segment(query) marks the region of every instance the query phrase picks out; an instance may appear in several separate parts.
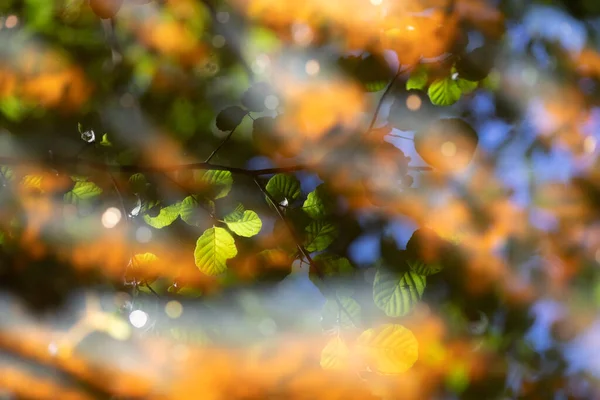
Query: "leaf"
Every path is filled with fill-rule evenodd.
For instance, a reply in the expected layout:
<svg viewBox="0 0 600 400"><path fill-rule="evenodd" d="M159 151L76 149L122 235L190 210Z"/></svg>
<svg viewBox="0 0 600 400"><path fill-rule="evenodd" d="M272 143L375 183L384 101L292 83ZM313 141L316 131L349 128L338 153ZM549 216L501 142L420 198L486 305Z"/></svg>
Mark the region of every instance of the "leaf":
<svg viewBox="0 0 600 400"><path fill-rule="evenodd" d="M464 79L459 78L457 81L457 84L463 94L467 94L475 90L478 86L478 82L475 82Z"/></svg>
<svg viewBox="0 0 600 400"><path fill-rule="evenodd" d="M148 183L145 176L141 173L137 173L130 176L129 181L130 186L133 192L134 193L139 194L145 192L147 188L148 184Z"/></svg>
<svg viewBox="0 0 600 400"><path fill-rule="evenodd" d="M426 263L421 260L411 260L413 261L408 261L408 263L410 270L419 275L424 276L428 276L433 275L439 273L443 268L443 264L434 262L430 263Z"/></svg>
<svg viewBox="0 0 600 400"><path fill-rule="evenodd" d="M250 210L246 210L241 213L235 211L224 218L224 220L230 230L240 236L247 237L251 237L257 235L260 231L262 227L262 222L256 212Z"/></svg>
<svg viewBox="0 0 600 400"><path fill-rule="evenodd" d="M0 166L0 178L1 180L12 181L14 177L14 172L12 168L5 166ZM5 182L0 182L0 183L4 183Z"/></svg>
<svg viewBox="0 0 600 400"><path fill-rule="evenodd" d="M414 89L421 90L425 88L427 84L428 80L428 73L424 67L421 66L415 70L410 76L406 84L406 89L409 90Z"/></svg>
<svg viewBox="0 0 600 400"><path fill-rule="evenodd" d="M226 132L234 130L242 121L245 116L247 115L247 111L238 106L231 106L226 108L219 112L216 118L216 125L219 130Z"/></svg>
<svg viewBox="0 0 600 400"><path fill-rule="evenodd" d="M101 194L103 190L94 183L92 182L79 181L75 183L73 189L68 192L64 195L64 200L69 203L75 204L83 200L87 200L95 197Z"/></svg>
<svg viewBox="0 0 600 400"><path fill-rule="evenodd" d="M108 147L112 146L112 143L109 141L107 133L105 133L104 135L103 133L102 140L98 143L102 146Z"/></svg>
<svg viewBox="0 0 600 400"><path fill-rule="evenodd" d="M29 189L37 189L42 190L42 184L43 176L41 175L25 175L21 180L21 185Z"/></svg>
<svg viewBox="0 0 600 400"><path fill-rule="evenodd" d="M326 302L322 310L322 323L324 329L330 329L334 327L338 327L342 329L350 329L359 327L355 324L359 324L361 319L361 307L357 301L348 296L337 296L338 302L335 298L328 297Z"/></svg>
<svg viewBox="0 0 600 400"><path fill-rule="evenodd" d="M400 317L409 313L421 298L426 285L426 278L413 272L394 273L381 268L377 270L373 284L373 298L376 305L390 317Z"/></svg>
<svg viewBox="0 0 600 400"><path fill-rule="evenodd" d="M144 215L144 221L152 227L157 229L161 229L172 224L176 220L180 213L181 202L175 204L161 208L159 214L153 218L149 215Z"/></svg>
<svg viewBox="0 0 600 400"><path fill-rule="evenodd" d="M343 287L346 282L340 278L348 277L354 274L355 269L347 258L333 254L323 253L314 257L309 272L309 279L322 291L325 289L323 280L330 280L326 278L333 277L332 281L335 281L334 288L340 291L348 291L348 289ZM320 278L315 268L322 274L323 279Z"/></svg>
<svg viewBox="0 0 600 400"><path fill-rule="evenodd" d="M257 112L261 112L266 109L265 100L267 96L273 93L271 86L265 82L257 82L252 85L242 96L241 101L242 105L250 111Z"/></svg>
<svg viewBox="0 0 600 400"><path fill-rule="evenodd" d="M325 217L330 211L333 207L332 206L333 201L332 200L325 191L324 186L320 184L315 190L309 193L303 205L303 209L305 213L314 219L321 219Z"/></svg>
<svg viewBox="0 0 600 400"><path fill-rule="evenodd" d="M227 267L226 261L231 258L237 256L237 250L234 239L226 229L218 227L213 227L208 229L198 238L194 253L195 263L198 268L204 273L211 276L218 275L226 271Z"/></svg>
<svg viewBox="0 0 600 400"><path fill-rule="evenodd" d="M386 324L379 327L366 330L358 337L356 344L356 349L370 369L382 375L391 375L402 374L411 368L418 359L418 343L413 333L408 329L401 325L395 324Z"/></svg>
<svg viewBox="0 0 600 400"><path fill-rule="evenodd" d="M202 173L199 178L200 182L201 182L210 187L210 197L217 199L225 197L229 194L233 183L233 177L230 171L218 170L209 170Z"/></svg>
<svg viewBox="0 0 600 400"><path fill-rule="evenodd" d="M433 104L441 106L448 106L454 104L460 99L462 92L456 81L450 77L438 79L432 82L428 90L428 94Z"/></svg>
<svg viewBox="0 0 600 400"><path fill-rule="evenodd" d="M134 255L132 262L133 267L138 268L151 268L159 259L155 254L148 252Z"/></svg>
<svg viewBox="0 0 600 400"><path fill-rule="evenodd" d="M350 350L341 337L335 335L327 344L323 349L321 355L320 364L323 369L330 370L341 370L347 368L350 363Z"/></svg>
<svg viewBox="0 0 600 400"><path fill-rule="evenodd" d="M381 90L386 87L392 76L391 70L385 60L381 57L370 54L366 58L357 60L356 68L354 72L357 79L363 86L364 89L369 92L373 92Z"/></svg>
<svg viewBox="0 0 600 400"><path fill-rule="evenodd" d="M189 225L194 226L199 226L206 220L208 215L207 211L202 208L198 199L194 196L187 196L181 203L179 210L179 214L182 220Z"/></svg>
<svg viewBox="0 0 600 400"><path fill-rule="evenodd" d="M275 200L279 204L285 200L290 203L297 199L301 193L301 188L300 183L295 176L287 174L277 174L269 180L266 186L267 191Z"/></svg>
<svg viewBox="0 0 600 400"><path fill-rule="evenodd" d="M311 252L324 250L338 237L338 230L334 225L328 222L320 221L315 221L306 226L306 232L305 247L307 251Z"/></svg>

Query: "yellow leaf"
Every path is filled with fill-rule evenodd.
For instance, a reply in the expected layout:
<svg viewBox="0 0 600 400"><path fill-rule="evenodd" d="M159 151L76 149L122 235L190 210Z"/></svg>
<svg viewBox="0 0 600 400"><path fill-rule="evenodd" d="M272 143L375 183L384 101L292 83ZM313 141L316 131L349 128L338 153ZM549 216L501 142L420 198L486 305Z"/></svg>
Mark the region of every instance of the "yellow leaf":
<svg viewBox="0 0 600 400"><path fill-rule="evenodd" d="M418 343L412 332L408 329L401 325L393 324L386 324L377 328L369 329L363 332L357 340L356 348L362 358L370 369L380 374L387 375L399 374L403 373L412 367L418 358Z"/></svg>
<svg viewBox="0 0 600 400"><path fill-rule="evenodd" d="M349 364L350 351L343 339L337 336L330 340L322 351L320 364L323 369L339 370L347 368Z"/></svg>

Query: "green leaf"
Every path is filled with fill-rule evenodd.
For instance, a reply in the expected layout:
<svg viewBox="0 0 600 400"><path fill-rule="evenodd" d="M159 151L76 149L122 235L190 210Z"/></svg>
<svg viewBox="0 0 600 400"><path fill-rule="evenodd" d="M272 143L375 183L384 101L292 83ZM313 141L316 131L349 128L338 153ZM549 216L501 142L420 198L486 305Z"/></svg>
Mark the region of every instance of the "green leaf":
<svg viewBox="0 0 600 400"><path fill-rule="evenodd" d="M198 239L194 253L195 263L198 268L204 273L211 276L221 274L227 270L227 260L236 256L237 252L234 239L226 229L218 227L214 227L206 230Z"/></svg>
<svg viewBox="0 0 600 400"><path fill-rule="evenodd" d="M199 180L210 188L210 192L209 196L215 199L226 197L229 193L231 189L233 182L233 177L230 171L218 170L209 170L205 171L200 175Z"/></svg>
<svg viewBox="0 0 600 400"><path fill-rule="evenodd" d="M448 78L438 79L432 82L428 90L428 94L433 104L441 106L448 106L454 104L460 99L462 92L456 80L452 79L452 77L446 77Z"/></svg>
<svg viewBox="0 0 600 400"><path fill-rule="evenodd" d="M295 176L287 174L277 174L269 180L266 186L267 191L275 200L279 204L285 200L286 200L290 203L297 199L301 193L301 188L300 183Z"/></svg>
<svg viewBox="0 0 600 400"><path fill-rule="evenodd" d="M315 190L309 193L303 205L303 209L305 213L314 219L321 219L325 217L330 211L332 209L333 201L325 191L323 185L319 185Z"/></svg>
<svg viewBox="0 0 600 400"><path fill-rule="evenodd" d="M112 144L108 139L108 134L106 133L104 133L102 137L102 140L98 143L103 146L108 147L112 146Z"/></svg>
<svg viewBox="0 0 600 400"><path fill-rule="evenodd" d="M324 250L338 237L338 231L335 225L328 222L320 221L315 221L306 226L306 232L305 247L307 251L311 252Z"/></svg>
<svg viewBox="0 0 600 400"><path fill-rule="evenodd" d="M413 261L408 261L409 269L418 275L427 276L433 275L439 273L443 269L443 265L440 263L426 263L420 260L411 260Z"/></svg>
<svg viewBox="0 0 600 400"><path fill-rule="evenodd" d="M64 195L64 200L69 203L76 204L82 200L87 200L96 197L102 193L102 189L92 182L77 181L72 190L68 192Z"/></svg>
<svg viewBox="0 0 600 400"><path fill-rule="evenodd" d="M257 235L260 231L262 227L262 222L256 212L249 210L245 210L243 213L235 212L225 217L224 220L230 230L240 236L247 237L251 237Z"/></svg>
<svg viewBox="0 0 600 400"><path fill-rule="evenodd" d="M157 229L161 229L172 224L176 220L180 213L181 203L178 203L162 208L157 216L153 217L148 215L144 215L144 221L152 227Z"/></svg>
<svg viewBox="0 0 600 400"><path fill-rule="evenodd" d="M4 180L9 181L13 180L14 176L14 172L12 168L5 166L0 166L0 178Z"/></svg>
<svg viewBox="0 0 600 400"><path fill-rule="evenodd" d="M346 294L350 292L347 288L343 287L345 283L341 278L352 276L355 271L355 269L347 258L328 253L323 253L313 257L313 264L309 270L309 279L322 291L325 289L323 280L328 280L329 277L333 277L334 287L338 292L342 292ZM322 275L323 279L320 278L315 268L317 268Z"/></svg>
<svg viewBox="0 0 600 400"><path fill-rule="evenodd" d="M145 192L147 188L148 184L148 183L145 176L144 175L140 173L136 173L136 174L131 175L129 179L130 186L133 192L134 193L139 194Z"/></svg>
<svg viewBox="0 0 600 400"><path fill-rule="evenodd" d="M208 212L202 208L200 202L196 196L187 196L181 203L179 210L179 214L182 220L189 225L194 226L200 226L207 218Z"/></svg>
<svg viewBox="0 0 600 400"><path fill-rule="evenodd" d="M8 119L15 122L19 121L24 118L28 111L26 105L18 98L14 96L6 96L0 99L0 112Z"/></svg>
<svg viewBox="0 0 600 400"><path fill-rule="evenodd" d="M471 81L464 79L459 78L457 81L457 84L463 94L467 94L475 90L478 86L478 82Z"/></svg>
<svg viewBox="0 0 600 400"><path fill-rule="evenodd" d="M427 84L428 80L428 73L424 67L421 66L415 70L410 76L406 84L406 89L409 90L414 89L421 90L425 88Z"/></svg>
<svg viewBox="0 0 600 400"><path fill-rule="evenodd" d="M408 314L421 298L426 285L426 277L417 274L413 272L397 273L392 272L385 269L378 269L376 273L373 285L373 296L375 304L390 317L400 317Z"/></svg>
<svg viewBox="0 0 600 400"><path fill-rule="evenodd" d="M334 327L339 327L342 329L349 329L357 327L355 324L360 324L361 316L361 307L357 301L350 297L346 296L338 296L337 300L334 298L329 297L326 302L322 310L322 324L324 329L330 329Z"/></svg>

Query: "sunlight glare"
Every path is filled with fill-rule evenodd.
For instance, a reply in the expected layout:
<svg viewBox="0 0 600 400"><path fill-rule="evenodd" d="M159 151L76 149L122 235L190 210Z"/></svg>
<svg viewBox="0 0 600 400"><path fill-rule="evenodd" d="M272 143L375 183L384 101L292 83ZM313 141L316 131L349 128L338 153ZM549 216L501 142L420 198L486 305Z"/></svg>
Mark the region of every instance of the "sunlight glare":
<svg viewBox="0 0 600 400"><path fill-rule="evenodd" d="M137 328L141 328L147 324L148 320L148 314L141 310L135 310L129 314L129 320L133 326Z"/></svg>
<svg viewBox="0 0 600 400"><path fill-rule="evenodd" d="M115 227L120 221L122 216L121 212L118 208L112 207L110 207L103 213L102 218L102 224L105 228L110 229Z"/></svg>

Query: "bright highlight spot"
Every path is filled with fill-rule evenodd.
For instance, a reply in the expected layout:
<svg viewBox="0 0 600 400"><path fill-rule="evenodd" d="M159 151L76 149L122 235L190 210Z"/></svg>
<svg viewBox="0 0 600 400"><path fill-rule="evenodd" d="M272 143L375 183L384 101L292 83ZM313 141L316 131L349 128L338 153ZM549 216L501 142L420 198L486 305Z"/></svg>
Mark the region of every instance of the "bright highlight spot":
<svg viewBox="0 0 600 400"><path fill-rule="evenodd" d="M457 150L456 146L453 142L447 141L441 146L441 151L443 155L447 157L451 157L455 155Z"/></svg>
<svg viewBox="0 0 600 400"><path fill-rule="evenodd" d="M129 314L129 320L133 326L137 328L141 328L147 324L148 320L148 314L141 310L135 310Z"/></svg>
<svg viewBox="0 0 600 400"><path fill-rule="evenodd" d="M589 137L586 137L583 144L584 146L584 151L589 154L594 152L595 151L597 146L597 142L596 138L592 136L587 136Z"/></svg>
<svg viewBox="0 0 600 400"><path fill-rule="evenodd" d="M18 17L15 15L11 15L7 17L5 22L5 26L10 29L16 26L18 22Z"/></svg>
<svg viewBox="0 0 600 400"><path fill-rule="evenodd" d="M130 337L131 331L130 327L126 323L125 321L115 318L111 320L109 325L106 329L106 331L110 336L116 340L122 341L126 340Z"/></svg>
<svg viewBox="0 0 600 400"><path fill-rule="evenodd" d="M312 76L313 76L319 73L320 69L320 65L318 61L314 60L309 60L306 64L305 69L306 73Z"/></svg>
<svg viewBox="0 0 600 400"><path fill-rule="evenodd" d="M405 28L410 31L414 31L415 29L415 27L411 25L409 25Z"/></svg>
<svg viewBox="0 0 600 400"><path fill-rule="evenodd" d="M118 224L121 219L122 215L120 210L118 208L112 207L110 208L109 208L103 213L102 218L102 224L105 228L109 229L114 227Z"/></svg>
<svg viewBox="0 0 600 400"><path fill-rule="evenodd" d="M182 315L183 311L183 307L181 303L177 301L173 300L168 302L165 306L165 312L169 318L175 319L180 317Z"/></svg>
<svg viewBox="0 0 600 400"><path fill-rule="evenodd" d="M302 24L294 24L292 27L292 35L295 42L302 46L306 46L310 44L314 36L312 30L308 25Z"/></svg>
<svg viewBox="0 0 600 400"><path fill-rule="evenodd" d="M377 6L382 4L383 2L383 0L370 0L371 4Z"/></svg>
<svg viewBox="0 0 600 400"><path fill-rule="evenodd" d="M277 96L273 95L270 95L265 98L265 107L270 110L275 110L279 105L279 100Z"/></svg>
<svg viewBox="0 0 600 400"><path fill-rule="evenodd" d="M418 95L412 94L407 98L406 103L406 105L409 110L414 111L419 110L422 104L421 98Z"/></svg>
<svg viewBox="0 0 600 400"><path fill-rule="evenodd" d="M263 73L269 68L270 64L270 59L267 55L263 54L258 56L257 56L256 60L253 62L252 67L253 72L258 73L258 74Z"/></svg>

